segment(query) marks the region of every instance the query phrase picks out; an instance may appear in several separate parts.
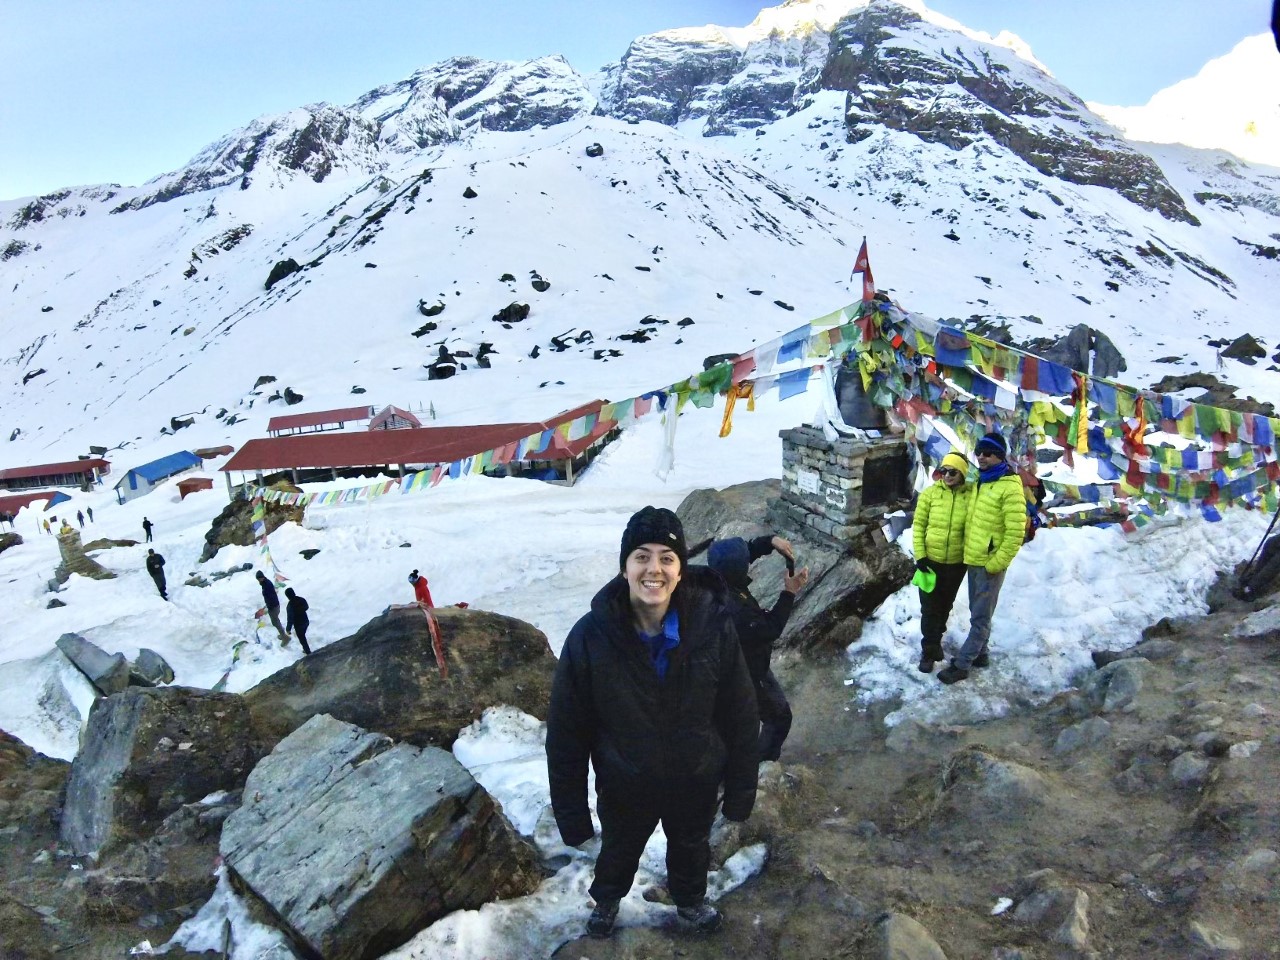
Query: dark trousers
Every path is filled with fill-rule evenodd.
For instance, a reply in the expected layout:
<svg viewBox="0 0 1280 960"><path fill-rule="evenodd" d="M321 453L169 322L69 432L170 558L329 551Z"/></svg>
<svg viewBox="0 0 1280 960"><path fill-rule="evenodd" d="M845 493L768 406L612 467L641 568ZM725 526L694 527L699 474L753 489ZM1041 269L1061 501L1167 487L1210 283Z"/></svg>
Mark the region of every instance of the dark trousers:
<svg viewBox="0 0 1280 960"><path fill-rule="evenodd" d="M166 579L164 573L161 572L157 574L152 574L152 578L162 598L167 599Z"/></svg>
<svg viewBox="0 0 1280 960"><path fill-rule="evenodd" d="M942 640L952 608L967 569L964 563L949 564L930 561L936 574L934 591L927 593L920 591L922 648L922 655L934 660L944 660Z"/></svg>
<svg viewBox="0 0 1280 960"><path fill-rule="evenodd" d="M145 542L152 542L152 535L151 528L146 528L145 533Z"/></svg>
<svg viewBox="0 0 1280 960"><path fill-rule="evenodd" d="M311 652L306 639L306 632L309 625L306 623L299 623L294 625L294 632L305 655L309 655Z"/></svg>
<svg viewBox="0 0 1280 960"><path fill-rule="evenodd" d="M781 748L789 732L793 717L791 709L781 686L770 669L756 685L758 711L761 723L760 739L758 743L759 757L761 761L779 759Z"/></svg>
<svg viewBox="0 0 1280 960"><path fill-rule="evenodd" d="M280 609L278 605L275 607L267 607L266 612L271 623L277 631L282 644L283 645L287 644L288 638L281 623L279 613Z"/></svg>
<svg viewBox="0 0 1280 960"><path fill-rule="evenodd" d="M620 900L630 891L644 848L660 821L667 839L668 888L676 906L695 906L704 901L710 860L709 837L718 799L718 786L695 785L669 789L657 795L644 790L640 795L598 793L597 811L601 822L601 847L589 893L596 902Z"/></svg>

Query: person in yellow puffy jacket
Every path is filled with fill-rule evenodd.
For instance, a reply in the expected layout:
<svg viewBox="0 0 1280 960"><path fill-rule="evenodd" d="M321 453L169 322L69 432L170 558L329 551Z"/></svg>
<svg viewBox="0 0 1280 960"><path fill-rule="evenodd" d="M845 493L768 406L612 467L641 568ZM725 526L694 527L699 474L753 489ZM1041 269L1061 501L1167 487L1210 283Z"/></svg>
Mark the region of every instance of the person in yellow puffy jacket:
<svg viewBox="0 0 1280 960"><path fill-rule="evenodd" d="M920 590L922 651L918 669L926 674L932 672L935 663L944 659L942 640L954 601L966 573L964 558L964 532L973 488L966 481L968 463L962 455L952 452L941 460L940 479L919 494L913 520L913 544L917 568L935 573L936 579L932 591Z"/></svg>
<svg viewBox="0 0 1280 960"><path fill-rule="evenodd" d="M999 433L987 433L974 448L980 475L970 501L965 527L964 560L967 570L970 617L970 631L960 651L937 676L942 683L951 684L968 678L971 669L988 666L988 646L992 619L1007 569L1024 541L1027 513L1022 481L1007 459L1007 443Z"/></svg>

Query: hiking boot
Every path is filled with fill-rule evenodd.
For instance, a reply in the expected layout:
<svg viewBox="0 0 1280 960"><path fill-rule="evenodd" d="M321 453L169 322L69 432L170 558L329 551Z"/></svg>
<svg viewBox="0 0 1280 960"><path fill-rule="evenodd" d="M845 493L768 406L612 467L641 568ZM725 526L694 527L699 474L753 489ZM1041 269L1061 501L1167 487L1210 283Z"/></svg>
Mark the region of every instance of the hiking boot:
<svg viewBox="0 0 1280 960"><path fill-rule="evenodd" d="M944 684L950 685L960 681L966 680L969 676L969 670L956 667L953 662L942 670L937 675L938 679Z"/></svg>
<svg viewBox="0 0 1280 960"><path fill-rule="evenodd" d="M587 932L589 936L598 939L608 938L612 933L617 917L619 906L619 900L603 901L596 904L587 922Z"/></svg>
<svg viewBox="0 0 1280 960"><path fill-rule="evenodd" d="M924 654L921 658L918 664L918 670L923 673L931 673L937 660Z"/></svg>
<svg viewBox="0 0 1280 960"><path fill-rule="evenodd" d="M971 669L981 669L986 668L990 665L990 660L987 652L984 651L974 658L971 664Z"/></svg>
<svg viewBox="0 0 1280 960"><path fill-rule="evenodd" d="M718 910L704 901L696 906L677 907L677 918L678 924L686 929L696 933L711 933L720 930L723 924L723 917Z"/></svg>

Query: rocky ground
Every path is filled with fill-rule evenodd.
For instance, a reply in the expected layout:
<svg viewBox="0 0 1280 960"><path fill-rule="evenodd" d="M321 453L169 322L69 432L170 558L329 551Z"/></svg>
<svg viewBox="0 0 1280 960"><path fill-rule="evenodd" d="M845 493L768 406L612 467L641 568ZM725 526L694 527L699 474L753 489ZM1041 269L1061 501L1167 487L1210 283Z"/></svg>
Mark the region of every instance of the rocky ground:
<svg viewBox="0 0 1280 960"><path fill-rule="evenodd" d="M1128 659L1102 668L1082 686L1029 713L967 727L885 729L876 716L847 711L842 664L784 657L778 667L798 718L779 767L766 767L763 777L781 779L777 799L767 799L744 829L769 841L770 859L764 872L721 902L727 923L722 933L701 940L672 929L620 929L611 941L577 940L556 953L572 960L657 960L661 958L863 958L881 960L1055 960L1059 958L1280 957L1280 795L1280 722L1275 694L1280 666L1280 605L1256 615L1248 636L1237 632L1251 608L1234 603L1205 618L1155 625ZM995 914L1004 897L1013 904Z"/></svg>
<svg viewBox="0 0 1280 960"><path fill-rule="evenodd" d="M1280 605L1228 603L1208 617L1154 625L1143 643L1049 703L1020 715L968 727L929 728L908 724L887 731L878 716L849 711L842 658L788 652L777 663L798 718L780 763L762 768L762 800L738 840L764 839L771 851L764 873L723 899L726 927L702 940L671 929L620 928L611 941L576 940L556 956L582 960L731 957L1037 960L1068 958L1280 957L1280 795L1280 720L1275 695L1280 667ZM0 736L0 958L119 958L143 939L162 944L189 910L172 910L119 923L86 887L86 865L59 852L57 819L69 765L33 754L18 742Z"/></svg>

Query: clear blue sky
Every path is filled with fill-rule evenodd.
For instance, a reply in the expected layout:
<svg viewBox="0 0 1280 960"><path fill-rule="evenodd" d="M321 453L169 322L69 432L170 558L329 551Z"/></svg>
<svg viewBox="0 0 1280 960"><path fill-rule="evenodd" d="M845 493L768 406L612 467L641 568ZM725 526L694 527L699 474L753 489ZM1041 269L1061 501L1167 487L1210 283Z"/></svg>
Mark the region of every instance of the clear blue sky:
<svg viewBox="0 0 1280 960"><path fill-rule="evenodd" d="M366 90L407 76L417 68L457 54L516 60L560 52L584 74L622 56L631 38L662 29L711 23L741 27L751 21L767 0L277 0L0 0L0 198L7 199L79 184L115 181L133 185L184 164L206 144L260 116L316 101L349 103ZM993 35L1006 28L1027 40L1036 56L1083 99L1121 105L1143 104L1155 91L1196 73L1206 61L1229 51L1241 38L1268 30L1270 0L931 0L931 8Z"/></svg>

